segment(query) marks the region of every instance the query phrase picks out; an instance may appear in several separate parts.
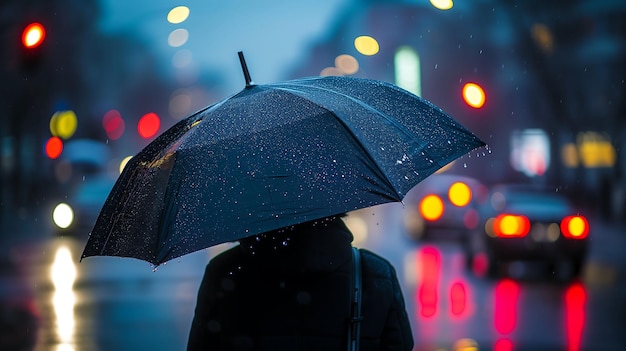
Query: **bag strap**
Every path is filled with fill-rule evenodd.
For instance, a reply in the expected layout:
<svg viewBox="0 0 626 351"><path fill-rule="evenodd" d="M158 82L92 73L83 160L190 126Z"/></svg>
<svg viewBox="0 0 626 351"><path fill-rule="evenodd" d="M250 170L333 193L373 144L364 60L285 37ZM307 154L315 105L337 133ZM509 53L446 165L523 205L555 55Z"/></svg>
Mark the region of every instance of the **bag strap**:
<svg viewBox="0 0 626 351"><path fill-rule="evenodd" d="M349 319L348 332L348 351L355 351L359 350L360 336L360 324L363 319L361 315L362 285L362 279L361 256L360 251L356 248L352 246L353 266L353 273L352 286L350 295L351 307L351 315Z"/></svg>

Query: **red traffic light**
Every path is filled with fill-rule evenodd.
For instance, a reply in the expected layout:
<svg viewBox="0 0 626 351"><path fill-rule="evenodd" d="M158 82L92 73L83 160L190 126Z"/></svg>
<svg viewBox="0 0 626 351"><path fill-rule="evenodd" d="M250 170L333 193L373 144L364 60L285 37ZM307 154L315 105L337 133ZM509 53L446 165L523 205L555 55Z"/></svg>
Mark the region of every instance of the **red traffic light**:
<svg viewBox="0 0 626 351"><path fill-rule="evenodd" d="M45 29L43 25L35 22L28 25L24 30L22 34L22 42L25 48L33 49L41 45L45 37L46 33Z"/></svg>

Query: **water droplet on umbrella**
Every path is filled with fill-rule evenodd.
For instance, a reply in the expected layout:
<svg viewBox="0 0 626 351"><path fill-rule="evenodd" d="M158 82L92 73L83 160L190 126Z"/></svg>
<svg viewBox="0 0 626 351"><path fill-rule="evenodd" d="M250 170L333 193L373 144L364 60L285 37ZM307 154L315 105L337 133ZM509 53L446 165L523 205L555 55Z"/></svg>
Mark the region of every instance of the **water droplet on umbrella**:
<svg viewBox="0 0 626 351"><path fill-rule="evenodd" d="M465 168L467 168L467 163L464 163L463 166Z"/></svg>

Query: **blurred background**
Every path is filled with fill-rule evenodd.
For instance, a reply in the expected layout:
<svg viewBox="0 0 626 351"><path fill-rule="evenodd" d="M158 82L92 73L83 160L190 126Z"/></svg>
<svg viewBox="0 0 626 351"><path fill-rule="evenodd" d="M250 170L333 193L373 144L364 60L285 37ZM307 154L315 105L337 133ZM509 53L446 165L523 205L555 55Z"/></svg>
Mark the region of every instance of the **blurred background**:
<svg viewBox="0 0 626 351"><path fill-rule="evenodd" d="M36 0L4 0L0 6L0 112L0 350L89 350L184 349L193 312L196 290L206 264L223 246L194 253L157 269L135 259L91 258L79 263L82 249L98 212L126 161L169 127L199 109L240 91L245 84L236 52L244 51L254 82L260 84L308 76L344 75L385 80L432 101L488 143L488 147L464 156L415 188L401 204L390 204L351 213L346 220L355 233L355 244L381 253L397 266L419 350L621 350L626 344L626 281L625 234L626 196L626 2L619 0L478 0L467 2L446 0L208 1Z"/></svg>

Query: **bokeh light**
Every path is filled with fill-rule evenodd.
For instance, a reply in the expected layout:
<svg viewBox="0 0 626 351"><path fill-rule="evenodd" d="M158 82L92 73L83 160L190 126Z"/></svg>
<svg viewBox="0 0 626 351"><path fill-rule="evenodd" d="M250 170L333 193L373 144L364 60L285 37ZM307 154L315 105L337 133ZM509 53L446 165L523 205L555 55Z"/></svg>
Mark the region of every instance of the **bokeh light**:
<svg viewBox="0 0 626 351"><path fill-rule="evenodd" d="M50 138L46 141L45 148L45 155L51 159L55 159L58 158L61 154L63 150L63 142L60 137L54 136Z"/></svg>
<svg viewBox="0 0 626 351"><path fill-rule="evenodd" d="M120 175L123 171L128 162L131 160L133 156L127 156L120 162L119 169L119 170Z"/></svg>
<svg viewBox="0 0 626 351"><path fill-rule="evenodd" d="M172 9L168 12L167 19L168 22L174 24L178 24L184 22L188 17L190 13L190 9L188 7L184 6L177 6Z"/></svg>
<svg viewBox="0 0 626 351"><path fill-rule="evenodd" d="M344 72L336 67L326 67L320 72L320 76L343 76L344 74Z"/></svg>
<svg viewBox="0 0 626 351"><path fill-rule="evenodd" d="M452 8L453 6L453 1L451 0L430 0L430 3L436 8L442 10L448 10Z"/></svg>
<svg viewBox="0 0 626 351"><path fill-rule="evenodd" d="M548 26L544 24L534 24L531 29L533 38L538 47L547 52L551 52L554 45L554 41L553 36Z"/></svg>
<svg viewBox="0 0 626 351"><path fill-rule="evenodd" d="M423 198L421 202L419 207L422 217L430 221L435 221L439 219L443 215L444 211L444 205L442 200L438 195L430 194Z"/></svg>
<svg viewBox="0 0 626 351"><path fill-rule="evenodd" d="M22 43L26 48L33 49L37 47L43 43L46 33L45 29L42 24L38 23L30 23L24 30L22 36Z"/></svg>
<svg viewBox="0 0 626 351"><path fill-rule="evenodd" d="M190 95L184 91L177 91L171 96L169 103L169 112L172 117L179 119L184 117L189 114L191 108L192 100Z"/></svg>
<svg viewBox="0 0 626 351"><path fill-rule="evenodd" d="M358 36L354 41L354 45L357 51L362 54L368 56L376 55L379 51L379 44L376 39L370 36Z"/></svg>
<svg viewBox="0 0 626 351"><path fill-rule="evenodd" d="M466 83L462 90L462 95L465 102L470 106L474 108L480 108L484 106L486 99L485 93L482 87L475 83Z"/></svg>
<svg viewBox="0 0 626 351"><path fill-rule="evenodd" d="M357 60L352 56L347 54L343 54L335 57L335 67L337 68L347 75L351 75L356 73L359 69L359 64Z"/></svg>
<svg viewBox="0 0 626 351"><path fill-rule="evenodd" d="M168 39L168 44L172 47L179 47L183 45L187 42L189 35L188 31L186 29L180 28L176 29L169 34Z"/></svg>
<svg viewBox="0 0 626 351"><path fill-rule="evenodd" d="M404 46L398 49L394 57L394 65L395 83L400 87L416 95L421 96L421 77L420 60L416 51L412 47Z"/></svg>
<svg viewBox="0 0 626 351"><path fill-rule="evenodd" d="M64 229L68 228L72 224L74 217L74 213L72 209L68 204L64 203L60 203L53 209L53 221L59 228Z"/></svg>
<svg viewBox="0 0 626 351"><path fill-rule="evenodd" d="M108 138L112 140L116 140L120 138L123 134L125 129L125 123L120 114L119 111L113 109L105 113L102 120L102 124Z"/></svg>
<svg viewBox="0 0 626 351"><path fill-rule="evenodd" d="M458 207L462 207L467 205L471 201L472 195L471 190L468 185L462 182L454 182L449 189L448 195L451 202Z"/></svg>
<svg viewBox="0 0 626 351"><path fill-rule="evenodd" d="M160 117L155 113L151 112L146 114L141 117L138 123L138 132L141 137L146 139L154 136L158 131L160 127Z"/></svg>
<svg viewBox="0 0 626 351"><path fill-rule="evenodd" d="M76 114L70 110L64 111L58 111L54 113L50 120L50 131L53 136L57 136L63 139L67 139L71 138L74 134L77 128L78 123Z"/></svg>

